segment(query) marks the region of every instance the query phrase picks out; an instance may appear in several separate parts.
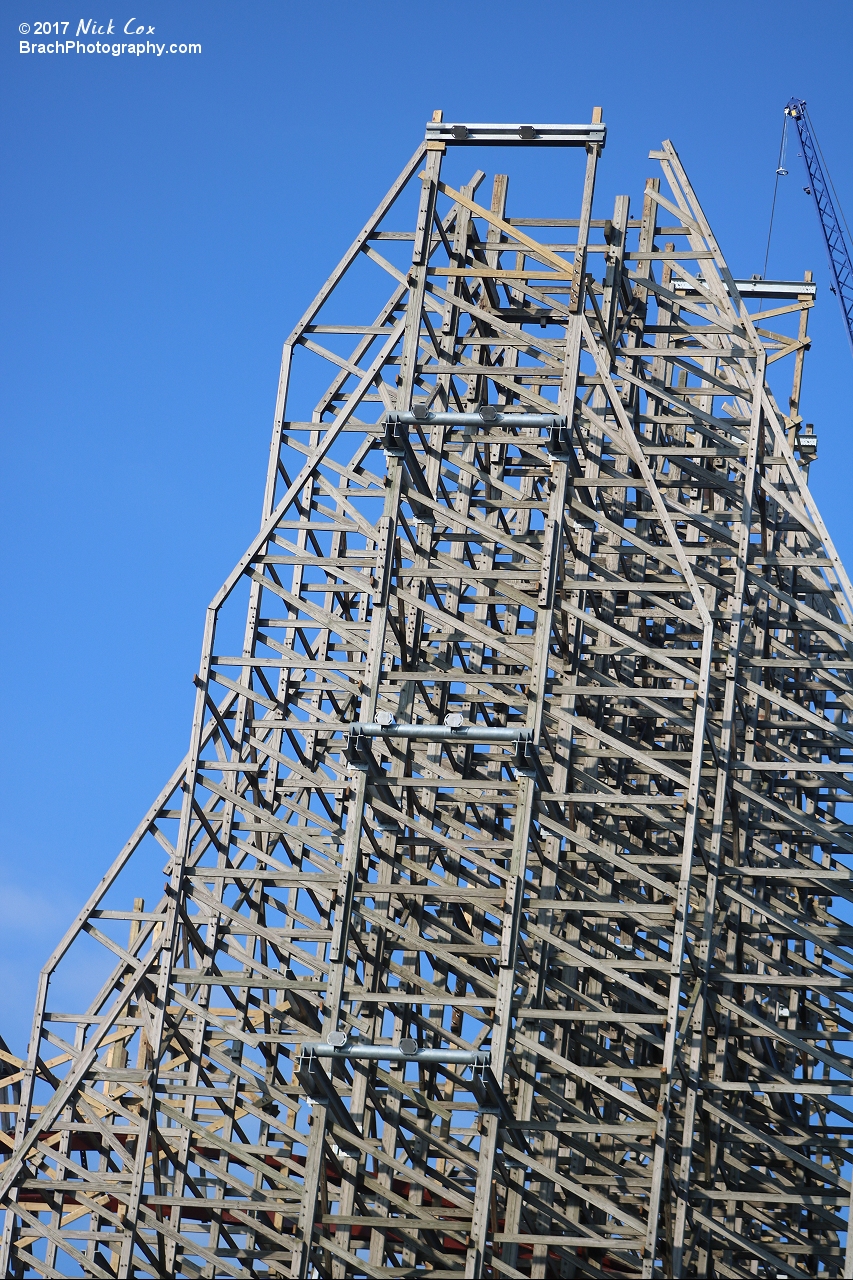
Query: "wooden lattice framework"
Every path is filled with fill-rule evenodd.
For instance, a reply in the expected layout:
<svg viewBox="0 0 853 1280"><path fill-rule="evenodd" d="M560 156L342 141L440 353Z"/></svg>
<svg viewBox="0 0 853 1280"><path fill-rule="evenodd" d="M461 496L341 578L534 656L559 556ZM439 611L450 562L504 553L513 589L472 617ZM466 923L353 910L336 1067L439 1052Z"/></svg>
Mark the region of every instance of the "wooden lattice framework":
<svg viewBox="0 0 853 1280"><path fill-rule="evenodd" d="M4 1114L19 1117L14 1140L3 1127L4 1275L150 1276L853 1276L847 1240L853 987L850 913L853 836L841 809L853 783L853 592L806 484L814 446L798 412L811 286L736 285L671 143L651 155L659 164L634 219L623 196L607 221L591 219L604 126L445 125L437 112L424 141L285 344L261 531L208 608L189 752L43 970L28 1061L2 1053ZM503 174L480 200L481 170L457 190L441 176L450 149L489 144L579 149L579 200L571 217L518 217ZM50 984L83 943L110 959L99 990L63 1012L49 1001ZM148 910L131 886L153 849L168 856L166 895ZM794 390L784 413L769 390L767 368L792 355ZM760 318L793 316L793 337L758 327L749 299L774 297ZM287 417L327 369L314 413ZM392 293L367 314L379 279Z"/></svg>

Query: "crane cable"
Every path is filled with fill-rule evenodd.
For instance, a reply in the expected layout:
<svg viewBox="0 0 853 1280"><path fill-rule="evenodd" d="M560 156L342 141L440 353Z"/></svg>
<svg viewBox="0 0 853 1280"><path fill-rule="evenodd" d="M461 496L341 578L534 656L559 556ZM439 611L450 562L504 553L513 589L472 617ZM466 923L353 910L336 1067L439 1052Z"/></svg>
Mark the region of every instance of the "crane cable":
<svg viewBox="0 0 853 1280"><path fill-rule="evenodd" d="M780 176L787 176L788 172L785 163L787 144L787 133L789 118L787 111L784 115L782 133L771 208L765 256L762 274L762 278L766 280L766 275L770 249L773 226Z"/></svg>

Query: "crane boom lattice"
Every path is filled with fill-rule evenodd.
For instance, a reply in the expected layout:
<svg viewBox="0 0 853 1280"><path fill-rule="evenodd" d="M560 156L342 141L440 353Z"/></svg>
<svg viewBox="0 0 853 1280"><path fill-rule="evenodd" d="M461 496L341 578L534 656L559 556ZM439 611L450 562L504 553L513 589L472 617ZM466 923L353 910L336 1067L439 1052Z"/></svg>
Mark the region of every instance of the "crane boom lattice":
<svg viewBox="0 0 853 1280"><path fill-rule="evenodd" d="M853 351L853 263L850 256L850 248L845 238L830 190L831 180L821 161L819 146L803 99L791 98L785 108L786 115L794 119L802 148L802 154L809 180L808 191L813 199L823 235L834 290L837 294L850 344Z"/></svg>

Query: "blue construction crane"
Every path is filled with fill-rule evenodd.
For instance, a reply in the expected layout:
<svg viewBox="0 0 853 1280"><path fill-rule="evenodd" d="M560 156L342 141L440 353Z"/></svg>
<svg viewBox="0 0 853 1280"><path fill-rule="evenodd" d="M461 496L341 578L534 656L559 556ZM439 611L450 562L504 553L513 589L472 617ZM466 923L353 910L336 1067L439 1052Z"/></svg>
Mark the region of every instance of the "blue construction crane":
<svg viewBox="0 0 853 1280"><path fill-rule="evenodd" d="M808 116L805 100L791 98L785 108L785 114L796 122L809 182L805 190L813 198L820 222L828 254L833 291L837 294L844 318L849 340L853 351L853 267L850 250L843 234L841 222L830 194L831 179L821 160L819 144Z"/></svg>

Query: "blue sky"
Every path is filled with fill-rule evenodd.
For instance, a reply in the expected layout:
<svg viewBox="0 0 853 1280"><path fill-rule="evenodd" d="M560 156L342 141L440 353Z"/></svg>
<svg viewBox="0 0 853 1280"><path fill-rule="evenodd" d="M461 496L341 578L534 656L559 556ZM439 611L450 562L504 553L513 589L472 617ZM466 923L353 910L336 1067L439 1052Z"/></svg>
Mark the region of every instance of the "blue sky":
<svg viewBox="0 0 853 1280"><path fill-rule="evenodd" d="M853 212L850 140L853 99L853 8L847 3L740 2L583 5L554 0L482 5L202 0L100 1L84 12L53 0L4 0L0 33L3 115L2 468L0 645L5 672L0 863L4 926L0 939L0 1033L20 1052L26 1043L37 969L186 748L204 607L257 528L282 339L413 150L434 107L459 120L587 120L598 103L610 128L598 186L598 216L608 216L616 192L630 192L636 208L652 164L645 157L665 136L674 140L736 275L761 272L784 102L793 94L805 97L848 216ZM780 195L768 274L785 277L814 267L819 286L802 408L821 438L812 486L849 567L853 562L850 507L853 362L827 276L824 253L794 147ZM102 25L155 27L152 42L200 42L200 55L22 55L20 23L67 21L72 36L82 15Z"/></svg>

